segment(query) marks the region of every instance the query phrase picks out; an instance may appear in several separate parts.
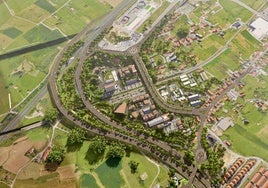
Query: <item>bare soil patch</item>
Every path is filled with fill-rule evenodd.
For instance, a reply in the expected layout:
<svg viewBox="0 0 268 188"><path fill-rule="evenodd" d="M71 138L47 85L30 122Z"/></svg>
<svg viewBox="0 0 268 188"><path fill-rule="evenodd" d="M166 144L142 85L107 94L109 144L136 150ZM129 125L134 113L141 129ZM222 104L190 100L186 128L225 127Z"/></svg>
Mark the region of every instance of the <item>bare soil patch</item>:
<svg viewBox="0 0 268 188"><path fill-rule="evenodd" d="M0 166L1 166L7 161L9 154L9 153L11 149L10 147L1 147L0 150Z"/></svg>
<svg viewBox="0 0 268 188"><path fill-rule="evenodd" d="M57 170L60 176L60 179L61 181L65 179L75 178L76 177L75 170L75 166L73 163L72 165L68 165L64 166L58 168Z"/></svg>
<svg viewBox="0 0 268 188"><path fill-rule="evenodd" d="M25 156L25 153L33 147L33 143L31 143L28 139L23 141L22 141L11 146L9 147L12 147L11 151L9 152L9 156L8 160L4 163L3 168L15 174L17 174L18 170L26 164L30 160L29 158Z"/></svg>

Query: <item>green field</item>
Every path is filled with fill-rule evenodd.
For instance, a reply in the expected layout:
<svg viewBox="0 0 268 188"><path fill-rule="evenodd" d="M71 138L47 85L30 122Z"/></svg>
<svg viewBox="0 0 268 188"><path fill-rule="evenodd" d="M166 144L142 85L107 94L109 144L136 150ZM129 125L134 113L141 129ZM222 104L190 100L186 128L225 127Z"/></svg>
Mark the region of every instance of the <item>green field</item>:
<svg viewBox="0 0 268 188"><path fill-rule="evenodd" d="M80 178L80 187L83 188L88 188L90 184L90 188L99 188L99 186L97 184L95 179L92 175L88 174L83 174Z"/></svg>
<svg viewBox="0 0 268 188"><path fill-rule="evenodd" d="M11 94L12 102L12 106L13 106L20 102L23 97L27 96L28 92L35 88L44 78L48 71L49 67L58 51L56 47L48 48L32 52L19 56L0 61L0 72L2 75L4 86L5 87L7 86Z"/></svg>
<svg viewBox="0 0 268 188"><path fill-rule="evenodd" d="M242 81L245 85L242 89L238 90L238 86L236 89L240 92L246 93L245 99L239 98L235 103L230 101L224 103L223 108L228 111L227 113L223 112L221 108L217 113L217 116L220 117L224 116L226 117L230 117L234 120L235 126L225 131L222 137L223 140L226 139L230 141L232 145L231 148L234 151L246 156L257 156L262 158L268 162L268 136L267 138L268 130L268 120L267 111L263 112L257 108L251 100L255 98L264 100L268 100L268 86L267 88L268 77L260 76L256 78L248 75ZM237 104L241 104L243 108L238 109L239 113L235 113L233 110ZM244 118L248 120L250 124L244 124L243 121ZM259 93L260 90L263 93Z"/></svg>
<svg viewBox="0 0 268 188"><path fill-rule="evenodd" d="M205 66L204 65L204 70L208 71L209 72L214 75L214 76L220 80L228 77L228 74L225 72L229 70L235 70L240 66L239 57L233 53L231 48L229 48L226 50L216 58L210 62L210 63Z"/></svg>
<svg viewBox="0 0 268 188"><path fill-rule="evenodd" d="M22 34L22 31L21 31L14 27L10 27L2 31L2 33L9 37L13 39L17 37L21 34Z"/></svg>
<svg viewBox="0 0 268 188"><path fill-rule="evenodd" d="M30 30L26 33L25 33L23 37L31 44L33 43L40 42L38 43L54 40L63 37L61 33L60 32L56 30L52 31L46 27L42 25L38 25L38 26Z"/></svg>
<svg viewBox="0 0 268 188"><path fill-rule="evenodd" d="M125 157L123 160L123 167L124 167L121 172L122 173L127 185L133 187L142 187L146 188L151 186L151 184L155 185L156 184L160 182L161 186L165 187L167 182L168 177L167 174L167 170L162 166L160 166L160 173L155 182L153 184L153 181L157 174L157 166L148 160L143 156L139 154L135 153L131 153L129 157ZM133 174L132 175L130 168L128 167L128 163L132 160L138 162L139 164L137 173ZM146 180L142 181L140 180L140 176L145 172L148 176Z"/></svg>
<svg viewBox="0 0 268 188"><path fill-rule="evenodd" d="M38 141L47 140L51 137L52 131L51 127L49 125L45 125L47 126L44 126L37 128L27 131L27 135L29 138L29 140L34 141Z"/></svg>
<svg viewBox="0 0 268 188"><path fill-rule="evenodd" d="M242 90L245 94L246 93L245 99L252 99L257 98L263 100L268 100L268 95L267 88L268 78L264 76L260 76L256 78L256 77L247 76L243 79L243 84L244 82L245 86Z"/></svg>
<svg viewBox="0 0 268 188"><path fill-rule="evenodd" d="M103 185L108 188L115 188L122 187L124 184L123 178L120 175L120 171L122 168L122 161L119 159L115 158L113 159L108 159L98 167L95 171L97 173L100 180Z"/></svg>
<svg viewBox="0 0 268 188"><path fill-rule="evenodd" d="M80 31L92 20L109 12L112 8L109 4L98 0L70 0L68 3L68 0L25 0L22 4L21 0L6 0L7 5L16 16L11 15L4 3L0 3L0 54L2 54L27 46L46 42L60 38L64 35L74 34ZM3 60L0 61L0 76L1 80L0 87L1 96L0 103L1 107L0 114L7 112L8 108L7 92L10 91L12 100L12 106L17 104L34 88L39 84L48 73L48 69L59 50L58 47L62 47L62 44L50 47ZM19 71L20 67L24 69L22 72ZM53 15L51 14L58 10L60 10ZM43 20L43 24L39 23Z"/></svg>
<svg viewBox="0 0 268 188"><path fill-rule="evenodd" d="M75 0L77 1L72 1L70 2L68 7L64 7L53 16L49 17L45 22L45 24L46 24L53 28L57 27L63 31L66 35L74 34L82 30L86 24L87 23L96 18L108 12L112 8L110 5L99 2L101 1L95 0L88 1L84 0Z"/></svg>
<svg viewBox="0 0 268 188"><path fill-rule="evenodd" d="M237 18L242 18L240 19L244 22L247 22L252 16L253 15L250 11L235 3L230 0L219 0L220 4L222 5L224 10L227 12L230 17L230 21L234 22Z"/></svg>
<svg viewBox="0 0 268 188"><path fill-rule="evenodd" d="M9 188L9 186L1 182L0 183L0 187L3 188Z"/></svg>
<svg viewBox="0 0 268 188"><path fill-rule="evenodd" d="M53 13L56 9L53 5L46 0L39 0L34 3L39 6L41 8L42 8L51 13Z"/></svg>
<svg viewBox="0 0 268 188"><path fill-rule="evenodd" d="M0 86L0 106L1 106L0 110L0 114L7 112L9 109L8 94L8 89L7 91L6 86L4 82L3 81L4 79L1 72L0 73L0 81L1 79Z"/></svg>
<svg viewBox="0 0 268 188"><path fill-rule="evenodd" d="M213 24L218 24L223 28L228 26L235 22L237 19L238 18L242 18L240 19L244 22L247 22L251 17L253 14L249 11L241 6L235 3L230 0L221 0L218 2L222 5L223 9L219 11L215 14L208 14L208 20Z"/></svg>
<svg viewBox="0 0 268 188"><path fill-rule="evenodd" d="M233 53L237 54L241 54L241 57L244 59L248 59L253 53L261 48L262 44L251 35L247 30L244 30L236 36L232 41L230 44L230 45L232 48Z"/></svg>
<svg viewBox="0 0 268 188"><path fill-rule="evenodd" d="M254 9L257 10L261 8L263 4L264 6L265 2L267 5L267 0L239 0L242 2Z"/></svg>

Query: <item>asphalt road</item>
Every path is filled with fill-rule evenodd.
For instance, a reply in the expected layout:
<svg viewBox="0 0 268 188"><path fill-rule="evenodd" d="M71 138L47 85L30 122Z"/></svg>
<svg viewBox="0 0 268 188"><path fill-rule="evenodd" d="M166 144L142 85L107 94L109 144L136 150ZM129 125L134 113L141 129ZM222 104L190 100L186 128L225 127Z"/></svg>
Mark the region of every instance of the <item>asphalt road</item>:
<svg viewBox="0 0 268 188"><path fill-rule="evenodd" d="M45 83L44 85L38 93L38 94L34 96L26 106L17 114L15 116L7 125L5 129L1 132L5 132L13 129L16 128L24 117L29 113L34 106L36 106L39 101L44 97L47 92L47 86ZM0 142L1 142L9 137L9 135L4 135L0 136Z"/></svg>

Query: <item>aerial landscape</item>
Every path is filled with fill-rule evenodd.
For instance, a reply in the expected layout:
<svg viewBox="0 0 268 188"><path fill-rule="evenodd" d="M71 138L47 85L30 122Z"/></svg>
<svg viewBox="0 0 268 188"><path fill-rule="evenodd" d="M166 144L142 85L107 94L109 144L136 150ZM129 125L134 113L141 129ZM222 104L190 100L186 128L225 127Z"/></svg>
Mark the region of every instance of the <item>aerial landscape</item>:
<svg viewBox="0 0 268 188"><path fill-rule="evenodd" d="M268 188L268 0L23 0L0 0L0 188L194 188Z"/></svg>

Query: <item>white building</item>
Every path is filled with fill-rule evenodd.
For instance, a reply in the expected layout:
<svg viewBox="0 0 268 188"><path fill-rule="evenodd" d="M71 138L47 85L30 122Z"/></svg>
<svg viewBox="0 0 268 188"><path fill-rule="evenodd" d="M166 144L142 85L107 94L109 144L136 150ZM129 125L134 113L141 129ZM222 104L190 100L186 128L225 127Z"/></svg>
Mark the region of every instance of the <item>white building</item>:
<svg viewBox="0 0 268 188"><path fill-rule="evenodd" d="M265 20L259 17L260 18L258 18L250 24L251 30L252 35L256 38L260 40L264 38L264 37L268 35L268 22Z"/></svg>

